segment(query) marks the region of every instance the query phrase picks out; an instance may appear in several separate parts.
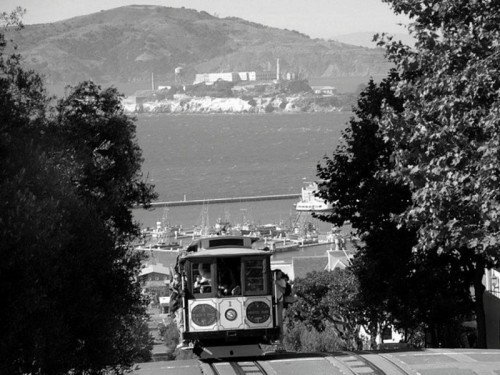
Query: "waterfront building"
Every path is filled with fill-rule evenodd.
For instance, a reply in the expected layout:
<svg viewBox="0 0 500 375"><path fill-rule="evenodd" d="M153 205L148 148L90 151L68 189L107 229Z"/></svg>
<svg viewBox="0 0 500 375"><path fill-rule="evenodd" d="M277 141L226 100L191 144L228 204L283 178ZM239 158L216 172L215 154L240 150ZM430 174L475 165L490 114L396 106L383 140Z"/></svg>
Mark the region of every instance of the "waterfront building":
<svg viewBox="0 0 500 375"><path fill-rule="evenodd" d="M156 263L154 264L147 264L141 271L138 277L143 289L143 293L148 294L152 296L157 300L153 302L159 303L159 297L168 295L168 288L170 281L172 278L172 272L170 268L166 267L160 263Z"/></svg>
<svg viewBox="0 0 500 375"><path fill-rule="evenodd" d="M486 289L483 296L483 300L485 311L487 338L487 349L500 349L500 268L494 269L486 270L484 280L485 287Z"/></svg>
<svg viewBox="0 0 500 375"><path fill-rule="evenodd" d="M293 280L299 278L305 278L307 274L316 271L332 271L335 269L345 269L350 263L354 255L354 250L335 250L331 249L326 251L325 255L315 256L293 256L290 261L271 261L271 269L280 269L289 276L290 280ZM307 247L321 246L325 246L321 244L319 245L312 245Z"/></svg>

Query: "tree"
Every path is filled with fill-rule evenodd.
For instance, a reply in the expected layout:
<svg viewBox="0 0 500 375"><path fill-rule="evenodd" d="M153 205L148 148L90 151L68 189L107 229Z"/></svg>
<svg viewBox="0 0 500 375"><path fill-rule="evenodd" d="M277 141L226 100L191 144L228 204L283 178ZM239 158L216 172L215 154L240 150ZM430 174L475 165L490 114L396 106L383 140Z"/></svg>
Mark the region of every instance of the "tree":
<svg viewBox="0 0 500 375"><path fill-rule="evenodd" d="M415 49L385 40L388 58L395 63L402 80L395 85L396 96L405 103L403 112L395 112L388 107L381 122L381 132L396 145L393 154L394 168L387 171L388 175L408 185L412 193L411 204L400 217L402 223L418 229L417 251L430 256L445 254L451 260L458 262L461 278L469 281L474 288L474 307L478 328L478 347L486 347L485 317L482 298L484 291L482 280L484 269L498 265L500 192L498 188L500 143L499 76L500 53L498 41L500 34L500 3L493 1L383 0L392 5L395 12L407 14L413 20L410 28L416 40Z"/></svg>
<svg viewBox="0 0 500 375"><path fill-rule="evenodd" d="M118 235L138 235L139 228L132 220L131 208L137 204L147 205L156 196L151 185L142 180L140 169L142 161L142 154L135 137L136 126L132 119L124 113L117 90L113 88L103 90L93 82L87 81L73 87L68 96L59 101L57 108L57 117L51 128L53 135L57 136L62 147L57 146L55 153L59 155L71 156L78 180L76 183L81 196L91 200L101 210L103 220L108 221Z"/></svg>
<svg viewBox="0 0 500 375"><path fill-rule="evenodd" d="M327 329L334 331L343 342L345 349L353 350L358 347L359 329L356 301L357 285L356 279L352 273L344 270L337 269L331 272L327 271L309 273L304 279L297 279L294 283L294 290L298 299L287 311L287 316L291 319L290 330L298 321L309 327L313 327L316 331L321 332Z"/></svg>
<svg viewBox="0 0 500 375"><path fill-rule="evenodd" d="M402 111L402 101L394 97L391 85L400 79L395 72L391 72L387 78L378 86L371 80L365 90L361 93L354 111L356 117L351 118L348 128L343 132L341 141L332 158L324 157L324 165L317 164L317 175L321 179L319 193L322 198L335 203L335 210L328 214L318 215L321 219L341 226L345 221L350 220L355 228L364 233L374 226L389 221L389 214L402 211L409 204L410 196L408 188L376 174L377 171L390 166L391 162L392 145L382 139L379 130L378 120L381 115L383 102L393 107L398 111Z"/></svg>
<svg viewBox="0 0 500 375"><path fill-rule="evenodd" d="M399 79L397 72L392 72L378 86L371 79L367 86L360 94L357 105L354 109L356 117L351 118L348 128L343 132L342 141L331 158L324 157L324 165L318 165L318 176L322 181L320 185L320 194L322 198L334 203L335 209L330 213L319 217L324 220L340 226L349 220L362 241L358 248L358 252L354 260L352 269L359 282L359 301L366 307L361 321L374 339L387 322L398 323L407 329L416 325L408 319L403 319L402 312L412 310L406 301L409 293L407 278L410 272L411 249L414 243L414 234L405 228L398 228L391 220L391 215L402 212L409 204L410 194L407 187L377 175L377 171L390 166L391 144L383 141L379 131L378 120L381 116L383 103L390 105L398 111L402 110L401 101L394 96L391 85Z"/></svg>
<svg viewBox="0 0 500 375"><path fill-rule="evenodd" d="M433 334L432 346L437 346L439 341L443 342L441 331L446 331L471 310L462 279L454 275L451 269L439 269L445 256L429 259L414 256L412 249L416 242L416 231L410 227L393 222L393 216L403 213L411 203L411 192L406 184L381 173L394 168L393 154L394 146L389 140L385 140L379 128L379 123L384 107L392 109L396 113L403 111L403 100L395 96L394 87L401 80L397 72L393 71L378 86L371 80L359 97L355 113L343 135L342 141L331 158L324 157L324 165L318 165L318 177L322 180L320 192L321 197L334 204L335 209L330 214L320 215L321 219L340 225L349 220L361 239L352 269L359 283L359 304L365 307L360 321L374 339L387 323L405 332L406 340L411 340L412 334L418 334L422 327L428 328Z"/></svg>
<svg viewBox="0 0 500 375"><path fill-rule="evenodd" d="M302 322L294 321L286 331L283 339L283 343L286 350L297 352L325 352L329 353L349 349L344 340L339 337L334 324L327 323L324 330L320 331L311 326L309 326Z"/></svg>
<svg viewBox="0 0 500 375"><path fill-rule="evenodd" d="M99 374L106 370L120 374L135 361L147 359L152 345L145 323L145 305L137 278L141 265L141 257L132 252L128 241L136 230L130 219L131 204L148 202L153 196L150 185L137 182L140 160L137 146L132 138L133 124L122 116L116 106L103 104L117 103L116 91L105 91L94 96L96 102L82 110L75 102L71 116L61 109L60 117L45 92L41 79L35 72L22 70L19 55L5 55L6 43L0 33L0 196L0 252L2 257L0 271L0 373L17 374L35 373L40 374ZM92 122L95 128L87 128L88 134L79 133L81 144L74 140L70 123L83 126ZM109 141L112 156L99 158L100 146L103 140ZM110 160L121 169L110 167L102 172ZM107 129L94 122L95 118L111 127ZM87 140L96 138L96 147ZM93 134L96 128L105 135ZM95 87L85 83L83 87ZM115 153L114 145L120 145Z"/></svg>

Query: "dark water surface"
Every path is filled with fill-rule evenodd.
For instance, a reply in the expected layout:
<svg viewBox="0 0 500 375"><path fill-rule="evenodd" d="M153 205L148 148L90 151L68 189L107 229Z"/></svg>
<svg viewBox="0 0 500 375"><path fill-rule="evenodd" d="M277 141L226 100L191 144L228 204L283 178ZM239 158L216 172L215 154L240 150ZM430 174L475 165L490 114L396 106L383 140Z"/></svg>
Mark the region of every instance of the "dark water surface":
<svg viewBox="0 0 500 375"><path fill-rule="evenodd" d="M341 113L287 114L251 114L239 115L217 114L181 115L144 115L137 118L137 135L144 157L143 172L156 187L160 201L200 199L295 193L299 194L304 182L315 180L317 163L326 155L331 156L352 113ZM210 223L214 224L217 217L229 217L233 223L241 223L244 218L258 223L279 222L294 213L293 200L213 205L209 206ZM201 206L169 208L168 214L171 222L189 227L201 222ZM150 212L136 209L135 217L145 225L151 226L163 216L163 208Z"/></svg>

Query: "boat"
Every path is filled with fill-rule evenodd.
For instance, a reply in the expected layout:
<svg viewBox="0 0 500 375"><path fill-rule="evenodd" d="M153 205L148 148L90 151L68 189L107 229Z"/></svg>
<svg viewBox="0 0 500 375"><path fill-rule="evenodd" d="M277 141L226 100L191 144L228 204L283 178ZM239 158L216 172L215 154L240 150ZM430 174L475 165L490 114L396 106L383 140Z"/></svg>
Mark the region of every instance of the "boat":
<svg viewBox="0 0 500 375"><path fill-rule="evenodd" d="M302 188L301 195L301 200L295 204L296 211L309 211L313 212L322 211L330 211L333 209L333 205L320 198L315 195L319 190L317 183L313 182Z"/></svg>
<svg viewBox="0 0 500 375"><path fill-rule="evenodd" d="M144 244L135 247L135 250L140 251L170 251L177 252L183 249L182 241L180 242L166 242L160 241L162 242Z"/></svg>

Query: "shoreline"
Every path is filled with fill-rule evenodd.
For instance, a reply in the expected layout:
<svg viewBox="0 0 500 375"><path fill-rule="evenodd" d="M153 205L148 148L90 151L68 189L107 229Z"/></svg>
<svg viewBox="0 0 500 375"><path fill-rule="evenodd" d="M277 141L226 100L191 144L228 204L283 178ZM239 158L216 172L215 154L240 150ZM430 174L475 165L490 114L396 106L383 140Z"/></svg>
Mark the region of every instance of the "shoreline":
<svg viewBox="0 0 500 375"><path fill-rule="evenodd" d="M349 113L353 113L353 111L348 109L340 111L330 111L290 112L286 111L278 112L278 111L269 113L259 112L174 112L127 112L127 114L139 117L147 117L164 116L162 115L171 116L201 116L205 115L210 116L222 115L227 116L282 116L307 115L311 115L333 113L340 113L344 114Z"/></svg>
<svg viewBox="0 0 500 375"><path fill-rule="evenodd" d="M287 97L281 96L252 98L248 100L237 97L226 97L222 98L214 97L192 97L183 95L175 96L171 99L155 100L139 100L134 96L130 96L121 100L124 111L135 115L164 113L169 114L272 114L323 113L339 113L352 112L352 106L347 103L339 103L339 99L335 96L306 96L296 95Z"/></svg>

